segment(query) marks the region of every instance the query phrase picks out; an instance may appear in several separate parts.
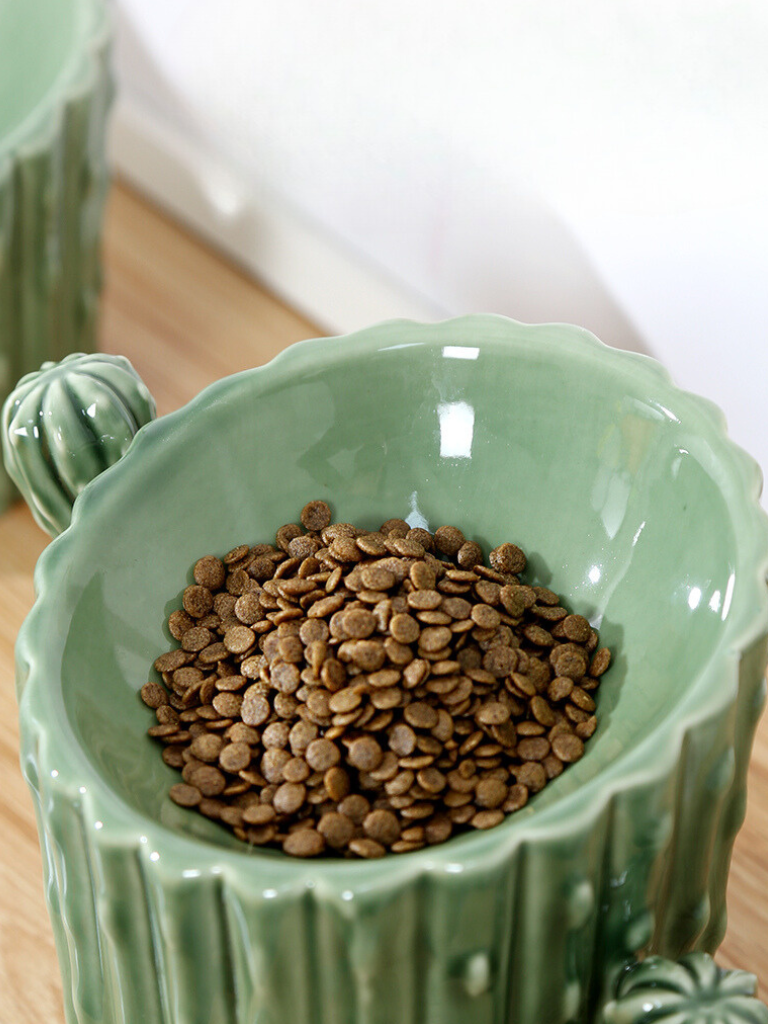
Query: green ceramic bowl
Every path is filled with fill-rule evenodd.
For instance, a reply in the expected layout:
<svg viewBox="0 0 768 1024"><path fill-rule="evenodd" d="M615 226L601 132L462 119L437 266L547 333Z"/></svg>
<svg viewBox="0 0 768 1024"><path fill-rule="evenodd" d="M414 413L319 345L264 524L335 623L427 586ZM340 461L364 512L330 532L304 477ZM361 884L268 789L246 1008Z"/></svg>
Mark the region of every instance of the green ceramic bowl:
<svg viewBox="0 0 768 1024"><path fill-rule="evenodd" d="M108 64L111 27L104 0L0 0L0 402L24 373L37 369L45 359L59 359L70 351L93 349L101 276L99 254L103 208L108 178L105 150L106 119L113 93ZM0 510L6 507L15 492L0 466Z"/></svg>
<svg viewBox="0 0 768 1024"><path fill-rule="evenodd" d="M725 885L732 842L744 815L746 770L753 730L763 704L768 616L768 527L758 503L761 476L753 461L726 439L722 415L710 404L677 389L654 361L606 348L585 331L562 325L525 326L496 316L473 316L430 325L395 320L349 336L298 344L267 366L219 381L180 411L141 428L126 456L87 486L75 503L72 524L43 554L36 575L38 599L18 638L18 658L24 770L35 797L70 1024L152 1021L182 1024L551 1024L592 1021L623 964L639 951L674 957L690 949L714 950L723 935ZM372 526L393 515L430 528L453 521L485 546L511 538L530 551L530 577L559 591L592 620L617 657L600 690L599 727L583 758L498 828L407 855L372 862L294 861L277 852L247 849L214 824L171 803L166 792L176 777L146 735L147 713L136 694L156 653L168 645L165 620L198 555L266 537L314 497L326 498L340 518Z"/></svg>

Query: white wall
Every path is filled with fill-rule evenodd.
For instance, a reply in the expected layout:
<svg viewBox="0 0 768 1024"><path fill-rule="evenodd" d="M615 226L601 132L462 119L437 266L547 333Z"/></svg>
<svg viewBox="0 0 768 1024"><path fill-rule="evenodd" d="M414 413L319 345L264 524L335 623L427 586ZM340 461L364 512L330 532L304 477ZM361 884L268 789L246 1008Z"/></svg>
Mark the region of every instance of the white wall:
<svg viewBox="0 0 768 1024"><path fill-rule="evenodd" d="M473 0L294 0L290 3L243 0L118 0L120 29L117 62L124 97L114 137L117 160L125 172L255 269L330 329L346 329L378 316L492 310L527 320L569 320L588 326L610 343L652 352L666 362L680 383L710 396L726 410L734 436L768 467L768 418L764 394L768 373L768 11L762 0Z"/></svg>

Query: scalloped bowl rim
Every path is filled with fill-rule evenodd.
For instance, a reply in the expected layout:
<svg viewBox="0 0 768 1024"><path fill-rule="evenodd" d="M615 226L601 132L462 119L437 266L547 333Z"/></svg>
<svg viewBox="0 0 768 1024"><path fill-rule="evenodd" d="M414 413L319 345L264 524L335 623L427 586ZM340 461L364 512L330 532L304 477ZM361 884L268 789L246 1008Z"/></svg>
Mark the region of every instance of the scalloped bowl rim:
<svg viewBox="0 0 768 1024"><path fill-rule="evenodd" d="M312 339L292 345L264 366L227 376L207 387L185 406L142 427L123 459L89 483L74 504L72 523L42 554L35 569L36 600L18 635L16 650L23 751L33 740L39 767L52 770L48 747L59 745L55 784L79 795L89 814L100 821L100 840L127 843L157 852L155 868L178 879L189 868L245 878L285 889L309 885L335 897L358 888L372 889L427 871L443 870L452 873L483 869L526 843L584 827L599 816L615 795L663 779L676 764L687 732L722 712L736 697L740 654L768 630L768 520L759 503L763 476L755 460L726 436L725 416L713 402L676 387L665 369L651 357L610 348L587 330L563 323L525 324L494 314L476 314L430 323L402 319L388 320L347 335ZM481 337L490 328L537 339L539 345L559 347L566 338L576 350L648 384L655 395L674 395L671 407L697 421L700 429L710 431L712 447L729 483L728 506L734 526L737 583L723 634L707 665L692 681L682 703L641 742L614 760L580 788L525 819L512 817L494 830L457 837L444 845L374 861L293 860L273 852L228 849L182 834L146 816L123 801L96 772L67 725L52 735L30 705L45 690L45 678L58 676L58 666L49 664L46 644L37 641L46 635L46 610L82 536L86 540L88 519L99 514L102 495L151 453L152 446L170 429L181 429L197 412L229 391L258 379L287 378L312 366L347 357L352 343L355 359L393 347L398 335L415 335L409 343L442 345L474 333L482 345L499 339Z"/></svg>

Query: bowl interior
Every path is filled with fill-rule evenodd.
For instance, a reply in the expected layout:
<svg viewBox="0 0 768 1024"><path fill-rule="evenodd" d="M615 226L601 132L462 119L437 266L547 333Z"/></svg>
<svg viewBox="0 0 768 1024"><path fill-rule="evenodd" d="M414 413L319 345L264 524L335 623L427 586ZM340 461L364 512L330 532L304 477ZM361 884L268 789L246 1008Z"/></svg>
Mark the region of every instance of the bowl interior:
<svg viewBox="0 0 768 1024"><path fill-rule="evenodd" d="M78 47L82 44L88 24L90 5L78 0L0 0L0 155L5 145L4 137L17 130L56 87L66 79L78 57Z"/></svg>
<svg viewBox="0 0 768 1024"><path fill-rule="evenodd" d="M295 520L307 499L325 498L339 519L373 527L391 516L404 516L414 525L456 524L486 548L510 539L530 553L529 581L552 586L572 609L588 616L616 655L599 694L599 727L583 758L500 828L504 830L564 798L642 742L682 702L722 639L735 583L735 533L705 423L668 406L670 387L637 359L619 363L595 343L574 343L557 327L532 335L499 327L448 337L437 330L396 324L382 337L309 343L263 372L250 372L220 382L189 410L153 425L153 444L140 445L90 488L88 513L73 525L84 535L63 577L50 627L53 644L62 639L61 680L50 680L53 721L60 717L73 730L87 759L117 797L153 820L192 836L247 852L231 835L196 814L174 807L166 792L179 775L163 764L158 746L145 735L154 718L136 692L151 675L152 659L172 645L165 624L200 555L272 539L276 526Z"/></svg>

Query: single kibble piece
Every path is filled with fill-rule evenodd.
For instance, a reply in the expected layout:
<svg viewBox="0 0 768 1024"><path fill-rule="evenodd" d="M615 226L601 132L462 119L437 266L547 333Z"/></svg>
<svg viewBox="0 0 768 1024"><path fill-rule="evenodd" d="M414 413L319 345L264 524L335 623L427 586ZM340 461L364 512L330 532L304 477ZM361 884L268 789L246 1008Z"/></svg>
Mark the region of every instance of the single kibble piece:
<svg viewBox="0 0 768 1024"><path fill-rule="evenodd" d="M346 816L337 812L327 812L320 818L317 828L329 846L335 849L344 849L353 838L356 830L355 824Z"/></svg>
<svg viewBox="0 0 768 1024"><path fill-rule="evenodd" d="M311 828L304 828L287 836L283 843L283 852L295 857L314 857L322 853L325 847L325 840L319 832Z"/></svg>
<svg viewBox="0 0 768 1024"><path fill-rule="evenodd" d="M518 575L525 571L526 565L526 556L520 548L511 543L504 543L492 550L489 556L489 561L492 568L501 573Z"/></svg>
<svg viewBox="0 0 768 1024"><path fill-rule="evenodd" d="M276 848L293 857L335 856L370 858L416 851L472 829L493 829L581 757L598 721L597 690L612 658L585 617L570 610L554 590L521 582L527 559L518 546L504 542L491 551L487 565L482 547L454 526L441 526L433 535L398 518L389 519L375 532L335 522L325 501L311 501L302 509L299 521L278 528L272 542L238 545L222 556L206 553L193 564L193 579L166 623L177 646L154 660L159 678L141 686L140 697L154 715L147 734L163 744L162 759L183 779L169 790L174 803L201 813L252 846Z"/></svg>
<svg viewBox="0 0 768 1024"><path fill-rule="evenodd" d="M362 771L371 772L380 765L383 755L379 744L372 736L364 736L352 741L348 747L347 759L352 766Z"/></svg>
<svg viewBox="0 0 768 1024"><path fill-rule="evenodd" d="M198 560L194 567L193 574L196 584L211 591L216 591L224 585L226 577L226 569L222 561L214 556L208 555Z"/></svg>
<svg viewBox="0 0 768 1024"><path fill-rule="evenodd" d="M169 794L172 800L179 805L183 807L193 807L201 803L202 795L200 790L193 786L183 783L179 783L171 787Z"/></svg>
<svg viewBox="0 0 768 1024"><path fill-rule="evenodd" d="M148 682L141 688L141 698L148 707L155 709L168 704L168 694L164 688L159 684L154 682Z"/></svg>
<svg viewBox="0 0 768 1024"><path fill-rule="evenodd" d="M389 810L372 810L363 821L363 829L368 837L386 846L390 846L400 838L401 828L397 816Z"/></svg>
<svg viewBox="0 0 768 1024"><path fill-rule="evenodd" d="M184 610L191 616L196 619L200 618L207 614L213 607L213 597L211 592L208 588L198 585L187 586L184 592L182 600Z"/></svg>
<svg viewBox="0 0 768 1024"><path fill-rule="evenodd" d="M306 504L302 511L300 518L302 526L309 531L319 532L326 528L331 522L331 511L329 506L324 502L320 500L316 500Z"/></svg>

